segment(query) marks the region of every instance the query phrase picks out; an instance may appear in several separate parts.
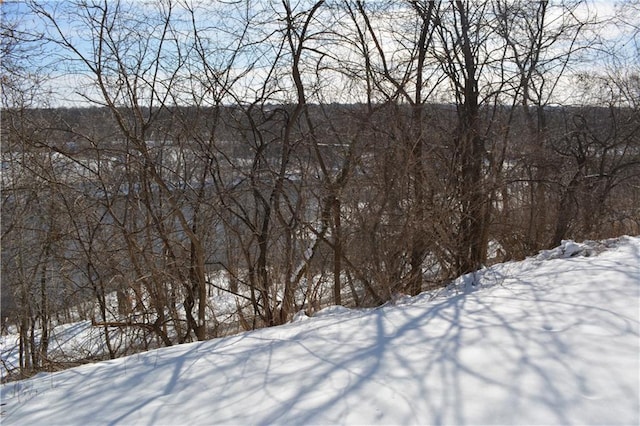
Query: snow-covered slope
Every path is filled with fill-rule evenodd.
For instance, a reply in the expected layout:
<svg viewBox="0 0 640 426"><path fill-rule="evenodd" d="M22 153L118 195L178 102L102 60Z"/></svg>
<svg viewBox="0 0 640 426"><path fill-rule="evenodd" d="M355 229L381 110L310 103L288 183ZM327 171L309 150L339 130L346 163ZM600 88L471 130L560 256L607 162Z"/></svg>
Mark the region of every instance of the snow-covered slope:
<svg viewBox="0 0 640 426"><path fill-rule="evenodd" d="M422 295L373 310L327 309L315 318L300 317L288 325L215 340L164 349L2 385L2 424L38 425L137 424L629 424L640 424L639 392L640 238L625 237L618 240L584 245L566 242L563 246L522 262L501 264L460 279L446 291Z"/></svg>

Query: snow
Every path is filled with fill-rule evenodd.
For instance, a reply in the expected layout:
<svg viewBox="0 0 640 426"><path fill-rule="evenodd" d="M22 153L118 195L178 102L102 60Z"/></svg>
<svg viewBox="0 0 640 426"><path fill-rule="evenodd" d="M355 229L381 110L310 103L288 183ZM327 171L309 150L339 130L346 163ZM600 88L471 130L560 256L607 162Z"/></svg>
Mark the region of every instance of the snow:
<svg viewBox="0 0 640 426"><path fill-rule="evenodd" d="M195 424L639 424L640 338L640 237L624 237L617 240L584 243L564 242L562 246L524 261L496 265L458 279L447 288L374 309L359 310L331 307L306 320L300 315L295 322L283 326L249 332L230 337L171 347L54 373L41 374L30 379L2 385L2 425Z"/></svg>

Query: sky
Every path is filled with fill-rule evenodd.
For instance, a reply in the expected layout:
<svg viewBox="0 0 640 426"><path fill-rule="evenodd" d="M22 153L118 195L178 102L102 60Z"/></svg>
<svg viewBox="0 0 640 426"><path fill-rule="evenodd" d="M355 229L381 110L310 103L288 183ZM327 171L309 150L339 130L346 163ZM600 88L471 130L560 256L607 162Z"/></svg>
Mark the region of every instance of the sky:
<svg viewBox="0 0 640 426"><path fill-rule="evenodd" d="M154 53L158 43L140 44L130 29L114 26L112 45L118 45L128 67L140 59L141 68L147 71L144 81L148 83L151 73L161 79L155 86L156 96L164 96L163 85L170 80L176 89L172 93L205 93L201 98L206 100L207 84L225 70L226 81L236 80L237 99L252 100L270 71L281 73L290 71L286 61L272 70L270 66L280 47L274 37L281 22L277 16L279 3L275 2L176 2L171 12L175 23L162 47L163 53L156 62ZM589 40L589 48L575 53L576 61L566 71L566 76L554 90L549 103L575 103L584 98L583 93L576 93L574 74L589 72L609 72L611 66L616 65L621 69L637 71L640 67L638 49L638 23L640 19L640 6L631 4L627 7L628 25L608 23L599 36L604 45ZM37 49L26 66L46 73L49 78L42 86L46 94L39 100L55 106L79 106L88 104L87 98L103 103L102 94L95 85L95 76L81 60L67 60L71 54L52 44L39 41L29 45ZM2 6L4 22L19 21L24 28L44 34L46 38L66 37L90 63L95 60L96 39L89 28L97 22L97 8L83 14L71 2L53 1L39 2L44 10L54 15L60 32L47 20L27 12L28 8L22 1L7 1ZM317 47L324 50L322 77L318 79L311 61L305 71L305 81L320 87L318 99L333 101L363 101L363 84L353 85L340 73L331 72L331 67L337 64L347 65L352 59L354 67L361 67L356 56L331 42L331 37L324 37ZM138 21L132 30L158 33L163 29L161 23L152 21L150 11L168 14L167 2L123 1L120 12ZM603 0L590 0L573 11L579 19L589 18L605 22L612 17L618 2ZM185 4L195 5L193 17L202 37L200 46L211 68L207 70L200 60L177 59L178 53L186 58L195 57L193 47L189 48L191 16ZM401 40L385 36L384 31L398 28L394 20L382 14L374 23L380 30L380 36L390 53L400 47ZM277 100L286 101L294 97L291 79L282 78L272 81L270 88ZM106 62L103 66L115 99L119 96L118 83L124 79L114 74L115 64ZM448 86L444 84L433 99L444 102L452 100ZM139 84L140 98L151 98L151 91ZM556 8L551 7L548 22L559 20ZM336 9L324 9L318 17L321 22ZM192 97L179 95L174 101L185 103L193 102ZM342 14L339 23L349 28L347 16ZM304 53L315 61L318 55L310 49ZM611 56L612 45L625 47ZM107 7L113 10L118 2L106 1ZM395 53L388 56L402 62L402 55ZM311 2L297 4L300 11ZM275 40L271 43L256 42L265 39ZM485 86L489 92L495 81ZM244 27L248 18L253 24ZM561 67L546 71L550 74ZM147 54L135 53L145 49ZM142 40L155 40L144 36ZM551 49L549 56L556 54Z"/></svg>

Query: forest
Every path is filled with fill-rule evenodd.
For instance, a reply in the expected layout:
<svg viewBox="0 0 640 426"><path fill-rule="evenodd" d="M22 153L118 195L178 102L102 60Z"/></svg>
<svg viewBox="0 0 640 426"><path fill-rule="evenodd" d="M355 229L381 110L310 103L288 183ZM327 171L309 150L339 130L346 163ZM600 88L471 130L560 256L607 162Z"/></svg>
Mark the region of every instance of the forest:
<svg viewBox="0 0 640 426"><path fill-rule="evenodd" d="M640 2L617 2L604 12L590 2L504 1L336 1L226 2L90 0L2 5L1 229L2 271L2 328L16 327L20 334L20 365L6 369L23 378L38 371L60 369L79 359L49 358L51 329L57 325L86 319L102 333L106 358L287 323L300 311L310 314L327 306L372 307L446 285L459 276L560 245L566 239L589 240L640 234Z"/></svg>

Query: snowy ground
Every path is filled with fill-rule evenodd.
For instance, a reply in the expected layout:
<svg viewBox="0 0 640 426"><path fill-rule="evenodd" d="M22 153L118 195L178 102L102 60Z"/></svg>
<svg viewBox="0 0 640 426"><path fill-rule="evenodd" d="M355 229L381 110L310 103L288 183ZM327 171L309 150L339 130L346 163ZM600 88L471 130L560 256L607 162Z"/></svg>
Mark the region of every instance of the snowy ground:
<svg viewBox="0 0 640 426"><path fill-rule="evenodd" d="M498 265L459 280L447 290L401 300L394 304L371 310L349 310L335 306L320 312L313 318L299 317L292 324L209 341L167 348L2 385L2 424L38 425L135 424L619 424L640 425L639 389L640 373L640 238L628 238L584 245L566 242L563 246L525 261Z"/></svg>

